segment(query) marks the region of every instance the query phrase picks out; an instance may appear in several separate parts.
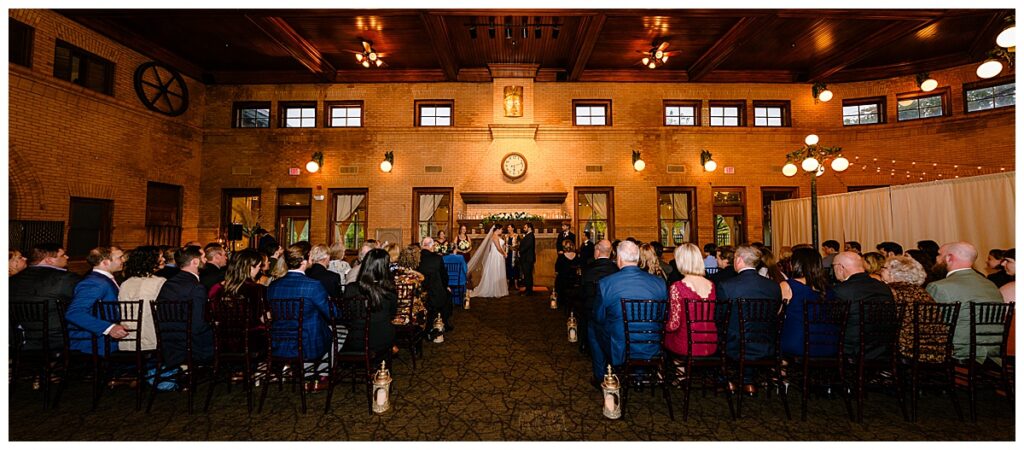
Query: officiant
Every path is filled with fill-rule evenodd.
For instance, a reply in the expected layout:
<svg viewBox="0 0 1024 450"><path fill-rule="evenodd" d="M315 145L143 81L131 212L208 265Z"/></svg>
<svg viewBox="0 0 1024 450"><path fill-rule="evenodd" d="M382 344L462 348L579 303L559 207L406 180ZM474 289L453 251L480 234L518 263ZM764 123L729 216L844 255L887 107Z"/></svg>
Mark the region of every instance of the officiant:
<svg viewBox="0 0 1024 450"><path fill-rule="evenodd" d="M518 283L520 259L519 254L520 238L513 224L510 223L506 226L503 238L506 252L505 260L506 270L506 276L508 283L510 292L514 292L518 290Z"/></svg>

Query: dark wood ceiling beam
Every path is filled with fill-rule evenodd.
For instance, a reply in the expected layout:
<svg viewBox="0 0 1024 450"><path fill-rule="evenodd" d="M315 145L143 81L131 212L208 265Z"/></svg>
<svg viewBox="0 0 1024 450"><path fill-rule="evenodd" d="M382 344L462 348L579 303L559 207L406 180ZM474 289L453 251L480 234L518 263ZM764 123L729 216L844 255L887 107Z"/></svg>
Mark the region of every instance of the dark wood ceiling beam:
<svg viewBox="0 0 1024 450"><path fill-rule="evenodd" d="M408 69L368 70L360 68L351 70L340 70L335 72L335 80L339 83L389 83L412 82L439 82L446 81L445 75L441 69ZM238 85L243 84L313 84L322 82L322 77L307 71L296 70L294 71L217 71L211 72L209 77L214 84Z"/></svg>
<svg viewBox="0 0 1024 450"><path fill-rule="evenodd" d="M449 34L447 25L443 16L425 13L421 13L420 17L426 30L439 64L445 74L448 81L458 81L459 66L454 49L449 38Z"/></svg>
<svg viewBox="0 0 1024 450"><path fill-rule="evenodd" d="M317 47L303 37L282 18L278 17L245 15L246 17L269 37L276 42L298 62L326 82L335 82L337 70L323 56Z"/></svg>
<svg viewBox="0 0 1024 450"><path fill-rule="evenodd" d="M929 26L941 19L937 18L928 20L894 22L884 26L868 36L858 41L856 45L851 45L847 50L834 53L812 68L807 77L807 82L816 82L821 81L857 63L906 36Z"/></svg>
<svg viewBox="0 0 1024 450"><path fill-rule="evenodd" d="M594 15L580 18L578 37L574 43L573 48L567 68L568 74L568 81L577 81L584 70L590 58L606 19L606 15L602 14Z"/></svg>
<svg viewBox="0 0 1024 450"><path fill-rule="evenodd" d="M927 59L880 66L849 69L845 69L828 79L832 82L853 82L891 78L912 75L923 72L929 72L968 64L977 60L972 58L966 51L962 51Z"/></svg>
<svg viewBox="0 0 1024 450"><path fill-rule="evenodd" d="M759 16L755 17L743 17L707 50L688 68L687 72L691 81L697 81L715 69L723 62L746 41L754 36L760 31L777 19L773 16Z"/></svg>
<svg viewBox="0 0 1024 450"><path fill-rule="evenodd" d="M975 37L968 52L972 56L979 59L985 57L987 52L996 47L995 38L1002 30L1006 25L1003 19L1007 16L1007 12L1002 11L992 15L980 31Z"/></svg>
<svg viewBox="0 0 1024 450"><path fill-rule="evenodd" d="M185 75L197 80L203 81L204 69L198 65L135 33L119 26L103 18L87 16L67 15L67 17L98 33L143 55L154 60L162 62L176 69Z"/></svg>

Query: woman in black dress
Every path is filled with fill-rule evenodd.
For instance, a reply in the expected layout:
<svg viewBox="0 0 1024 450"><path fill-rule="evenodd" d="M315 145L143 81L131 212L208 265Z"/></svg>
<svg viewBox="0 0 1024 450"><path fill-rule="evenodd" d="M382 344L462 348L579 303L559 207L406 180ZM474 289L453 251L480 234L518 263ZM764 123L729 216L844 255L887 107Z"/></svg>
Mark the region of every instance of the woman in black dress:
<svg viewBox="0 0 1024 450"><path fill-rule="evenodd" d="M371 361L377 366L381 360L389 359L395 336L395 330L392 322L397 312L397 294L392 273L389 267L391 263L389 253L383 249L373 249L368 252L360 265L357 284L346 289L345 296L346 302L358 298L365 298L370 318L369 346L371 354ZM342 350L347 351L361 351L365 332L362 321L357 320L348 325L349 333ZM362 308L358 308L360 317L363 313Z"/></svg>
<svg viewBox="0 0 1024 450"><path fill-rule="evenodd" d="M572 310L577 317L585 312L576 310L578 303L577 299L579 291L580 279L581 259L577 253L575 243L571 240L567 239L562 242L563 248L563 252L557 257L555 268L556 275L555 282L555 289L559 303L565 308L566 315Z"/></svg>

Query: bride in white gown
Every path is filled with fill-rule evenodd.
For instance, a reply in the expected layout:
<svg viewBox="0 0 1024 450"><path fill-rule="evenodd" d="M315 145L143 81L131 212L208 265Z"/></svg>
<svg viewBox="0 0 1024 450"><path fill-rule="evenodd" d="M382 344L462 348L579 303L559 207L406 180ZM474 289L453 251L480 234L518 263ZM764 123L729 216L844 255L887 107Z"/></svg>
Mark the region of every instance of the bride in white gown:
<svg viewBox="0 0 1024 450"><path fill-rule="evenodd" d="M502 297L508 295L508 290L505 266L505 245L500 238L500 225L495 224L491 229L478 250L469 261L467 267L468 273L472 274L474 280L479 280L471 293L471 297Z"/></svg>

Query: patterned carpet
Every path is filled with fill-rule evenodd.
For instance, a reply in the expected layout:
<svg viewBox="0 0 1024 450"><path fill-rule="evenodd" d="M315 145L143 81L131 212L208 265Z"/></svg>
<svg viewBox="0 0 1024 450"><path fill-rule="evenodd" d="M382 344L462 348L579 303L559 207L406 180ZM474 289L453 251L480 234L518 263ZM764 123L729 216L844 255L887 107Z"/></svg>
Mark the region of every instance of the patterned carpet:
<svg viewBox="0 0 1024 450"><path fill-rule="evenodd" d="M811 397L808 421L799 421L799 394L789 397L794 419L787 422L776 396L769 400L763 394L744 403L744 419L730 421L724 397L693 395L689 422L681 421L682 392L673 392L677 419L671 422L663 400L646 392L632 395L625 420L611 421L601 415L601 396L588 382L590 363L566 339L564 314L549 309L547 299L539 295L531 298L513 297L491 300L475 299L471 310L456 310L453 323L458 328L447 335L444 344L425 343L425 357L415 374L405 355L395 361L393 409L384 415L368 415L362 391L336 390L332 414L323 415L324 393L309 395L309 413L300 414L298 394L271 389L264 414L247 415L244 396L238 389L217 391L211 411L187 416L184 397L168 393L157 398L152 413L134 412L134 392L123 386L107 393L96 413L89 413L89 388L83 383L70 386L58 411L43 412L36 392L20 388L9 401L9 439L15 440L545 440L1015 440L1014 417L1004 400L988 392L980 397L978 425L958 421L947 398L934 395L922 397L919 424L904 423L894 398L877 394L869 397L863 426L848 421L842 400ZM966 395L960 394L966 414Z"/></svg>

